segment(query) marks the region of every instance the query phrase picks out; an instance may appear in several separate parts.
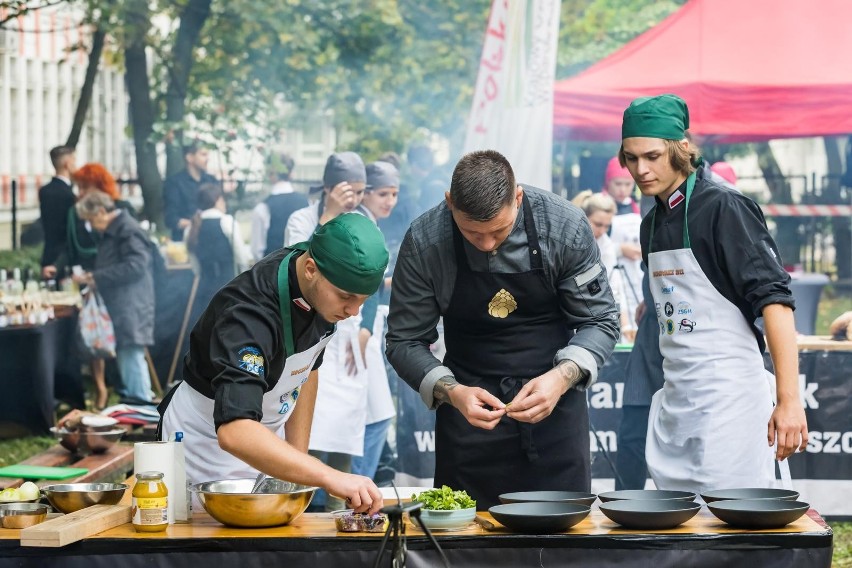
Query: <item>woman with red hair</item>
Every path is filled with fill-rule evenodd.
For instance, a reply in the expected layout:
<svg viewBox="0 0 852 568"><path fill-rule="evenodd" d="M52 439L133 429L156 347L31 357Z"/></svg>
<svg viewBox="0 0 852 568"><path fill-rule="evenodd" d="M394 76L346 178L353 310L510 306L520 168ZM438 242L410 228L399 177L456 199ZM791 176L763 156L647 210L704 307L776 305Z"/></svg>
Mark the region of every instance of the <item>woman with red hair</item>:
<svg viewBox="0 0 852 568"><path fill-rule="evenodd" d="M63 258L58 266L80 266L84 272L89 272L95 268L95 260L97 252L97 233L93 231L91 225L78 217L75 208L71 207L68 213L67 257ZM116 208L125 209L135 218L135 212L128 202L120 200L119 190L114 178L103 165L96 163L88 163L72 173L72 180L78 189L78 200L93 191L100 191L110 196L115 202ZM101 409L107 404L108 394L105 378L105 361L100 358L92 358L91 369L96 390L93 405L97 411Z"/></svg>

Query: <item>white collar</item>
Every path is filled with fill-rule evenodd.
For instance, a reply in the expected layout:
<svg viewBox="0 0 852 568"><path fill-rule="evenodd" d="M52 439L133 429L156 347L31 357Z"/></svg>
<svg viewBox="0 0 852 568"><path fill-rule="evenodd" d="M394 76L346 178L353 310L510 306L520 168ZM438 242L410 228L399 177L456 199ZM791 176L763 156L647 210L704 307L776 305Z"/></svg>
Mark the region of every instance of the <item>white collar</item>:
<svg viewBox="0 0 852 568"><path fill-rule="evenodd" d="M64 176L56 175L55 177L60 180L70 187L72 184L70 178Z"/></svg>
<svg viewBox="0 0 852 568"><path fill-rule="evenodd" d="M271 195L285 194L294 192L294 189L292 185L289 181L279 181L272 186L271 191Z"/></svg>
<svg viewBox="0 0 852 568"><path fill-rule="evenodd" d="M224 213L218 209L214 208L210 208L201 212L201 219L213 219L225 217L225 213Z"/></svg>

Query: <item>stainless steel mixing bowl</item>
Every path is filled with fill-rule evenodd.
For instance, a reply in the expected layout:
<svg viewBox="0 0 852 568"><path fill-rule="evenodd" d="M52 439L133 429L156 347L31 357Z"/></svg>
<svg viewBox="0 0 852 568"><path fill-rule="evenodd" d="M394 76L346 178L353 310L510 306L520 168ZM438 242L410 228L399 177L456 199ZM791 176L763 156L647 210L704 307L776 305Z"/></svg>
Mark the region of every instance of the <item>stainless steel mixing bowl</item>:
<svg viewBox="0 0 852 568"><path fill-rule="evenodd" d="M42 488L43 493L53 507L63 513L71 513L89 506L97 504L113 505L118 503L121 499L128 487L126 484L102 483L73 483L69 484L59 484L49 485Z"/></svg>
<svg viewBox="0 0 852 568"><path fill-rule="evenodd" d="M40 523L44 521L46 517L48 509L47 505L35 503L6 503L0 505L0 525L2 528L21 529L29 527Z"/></svg>
<svg viewBox="0 0 852 568"><path fill-rule="evenodd" d="M253 528L279 526L290 523L304 512L314 495L316 488L273 479L267 479L262 487L265 493L252 494L251 489L255 482L255 478L246 478L205 482L194 485L190 488L206 510L214 519L228 526Z"/></svg>
<svg viewBox="0 0 852 568"><path fill-rule="evenodd" d="M79 430L71 431L60 428L52 427L51 431L56 437L64 448L74 453L81 455L95 454L104 452L117 443L125 433L125 430L118 428L105 431L85 431Z"/></svg>

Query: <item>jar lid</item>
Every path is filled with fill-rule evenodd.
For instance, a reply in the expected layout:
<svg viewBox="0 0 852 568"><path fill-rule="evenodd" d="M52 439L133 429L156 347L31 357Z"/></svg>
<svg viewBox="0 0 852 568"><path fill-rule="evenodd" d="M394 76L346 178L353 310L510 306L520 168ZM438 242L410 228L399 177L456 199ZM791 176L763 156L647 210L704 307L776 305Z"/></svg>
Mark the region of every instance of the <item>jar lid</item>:
<svg viewBox="0 0 852 568"><path fill-rule="evenodd" d="M152 481L159 480L163 479L164 475L162 472L156 471L147 471L145 472L141 472L136 474L137 480L142 481Z"/></svg>

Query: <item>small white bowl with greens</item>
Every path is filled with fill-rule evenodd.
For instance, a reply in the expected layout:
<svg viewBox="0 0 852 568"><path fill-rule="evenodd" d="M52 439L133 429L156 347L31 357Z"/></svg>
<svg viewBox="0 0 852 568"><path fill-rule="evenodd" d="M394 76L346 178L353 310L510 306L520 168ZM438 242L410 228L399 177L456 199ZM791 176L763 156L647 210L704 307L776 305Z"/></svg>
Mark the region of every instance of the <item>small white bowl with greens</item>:
<svg viewBox="0 0 852 568"><path fill-rule="evenodd" d="M474 520L476 512L476 502L463 490L455 490L445 485L438 489L431 489L411 496L411 500L422 503L420 517L424 525L431 530L455 530L467 527Z"/></svg>

